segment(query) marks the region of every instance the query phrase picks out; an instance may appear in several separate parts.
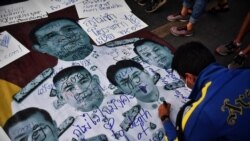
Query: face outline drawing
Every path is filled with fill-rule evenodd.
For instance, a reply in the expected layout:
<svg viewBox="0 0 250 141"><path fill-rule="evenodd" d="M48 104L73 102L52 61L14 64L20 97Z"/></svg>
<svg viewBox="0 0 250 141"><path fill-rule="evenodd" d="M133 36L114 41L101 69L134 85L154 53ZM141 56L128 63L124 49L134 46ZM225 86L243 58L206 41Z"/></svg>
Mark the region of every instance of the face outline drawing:
<svg viewBox="0 0 250 141"><path fill-rule="evenodd" d="M78 66L82 69L79 69L64 76L55 82L54 82L56 87L57 93L61 95L66 102L70 105L74 107L78 110L85 112L91 111L98 108L101 104L104 98L104 96L100 87L98 77L95 75L92 76L85 68Z"/></svg>
<svg viewBox="0 0 250 141"><path fill-rule="evenodd" d="M135 48L136 52L141 59L145 62L147 63L161 68L168 69L171 67L172 59L173 59L173 55L170 50L166 47L152 41L145 40L144 43L142 40L141 44L135 46Z"/></svg>
<svg viewBox="0 0 250 141"><path fill-rule="evenodd" d="M46 53L59 59L67 61L79 60L83 59L89 55L92 51L93 47L90 43L90 39L85 31L76 23L68 19L59 19L50 22L46 24L39 28L33 33L37 43L33 45L33 48L38 51L44 53Z"/></svg>
<svg viewBox="0 0 250 141"><path fill-rule="evenodd" d="M117 71L117 72L115 75L115 80L119 89L126 94L128 94L136 97L138 100L149 103L150 102L154 102L158 100L159 96L158 88L155 86L154 81L150 77L148 73L135 67L126 67L128 68L123 68Z"/></svg>
<svg viewBox="0 0 250 141"><path fill-rule="evenodd" d="M12 141L58 141L58 134L55 122L54 124L53 124L45 119L42 114L37 112L25 120L24 121L20 121L11 127L9 129L9 136Z"/></svg>

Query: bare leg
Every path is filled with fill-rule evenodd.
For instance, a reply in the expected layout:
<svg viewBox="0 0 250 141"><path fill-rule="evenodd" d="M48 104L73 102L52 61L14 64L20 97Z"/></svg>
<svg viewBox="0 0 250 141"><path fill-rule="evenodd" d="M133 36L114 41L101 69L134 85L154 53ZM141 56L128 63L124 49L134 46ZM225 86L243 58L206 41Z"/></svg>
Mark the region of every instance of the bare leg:
<svg viewBox="0 0 250 141"><path fill-rule="evenodd" d="M249 11L242 24L240 30L237 35L234 41L236 43L240 44L248 31L249 31L250 25L250 11Z"/></svg>

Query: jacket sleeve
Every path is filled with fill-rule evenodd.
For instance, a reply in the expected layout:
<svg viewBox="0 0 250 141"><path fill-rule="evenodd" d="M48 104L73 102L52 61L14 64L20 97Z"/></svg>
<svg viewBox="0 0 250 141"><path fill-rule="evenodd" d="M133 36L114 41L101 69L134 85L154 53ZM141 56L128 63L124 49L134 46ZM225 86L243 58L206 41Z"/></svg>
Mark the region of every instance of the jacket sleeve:
<svg viewBox="0 0 250 141"><path fill-rule="evenodd" d="M168 141L174 141L175 140L177 136L175 128L171 121L168 119L167 119L163 121L163 125L165 133L167 137Z"/></svg>

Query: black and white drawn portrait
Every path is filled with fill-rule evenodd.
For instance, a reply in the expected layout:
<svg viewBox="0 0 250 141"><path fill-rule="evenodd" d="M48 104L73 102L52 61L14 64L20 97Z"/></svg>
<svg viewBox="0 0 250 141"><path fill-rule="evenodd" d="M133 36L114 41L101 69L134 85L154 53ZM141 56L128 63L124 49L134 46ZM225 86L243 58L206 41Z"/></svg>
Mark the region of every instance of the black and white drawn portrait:
<svg viewBox="0 0 250 141"><path fill-rule="evenodd" d="M152 65L165 69L169 69L171 66L173 55L169 49L169 48L158 43L152 40L146 39L141 39L143 40L139 40L134 43L134 52L145 62L151 65Z"/></svg>
<svg viewBox="0 0 250 141"><path fill-rule="evenodd" d="M32 38L34 43L33 46L34 49L42 53L46 53L59 59L66 61L70 61L83 59L89 55L92 52L93 48L91 44L90 43L90 39L86 32L82 29L78 23L72 20L68 19L58 19L49 22L34 30L31 35Z"/></svg>
<svg viewBox="0 0 250 141"><path fill-rule="evenodd" d="M141 64L131 60L121 60L123 61L118 61L115 65L111 65L107 70L107 77L112 84L116 86L117 86L118 90L117 89L116 93L122 93L131 95L135 97L140 101L148 103L157 101L159 97L159 92L155 84L158 80L159 76L158 77L152 76L150 76L148 72L143 68Z"/></svg>
<svg viewBox="0 0 250 141"><path fill-rule="evenodd" d="M42 109L32 107L20 111L18 112L8 119L3 128L6 132L12 141L58 141L58 132L56 123L53 121L49 113L46 111Z"/></svg>
<svg viewBox="0 0 250 141"><path fill-rule="evenodd" d="M53 82L56 88L56 92L58 96L62 98L65 102L74 107L78 110L85 112L87 112L98 108L101 104L103 100L104 96L101 89L99 84L99 80L97 75L91 75L89 71L83 67L81 66L73 66L62 70L58 73L57 73L53 79Z"/></svg>

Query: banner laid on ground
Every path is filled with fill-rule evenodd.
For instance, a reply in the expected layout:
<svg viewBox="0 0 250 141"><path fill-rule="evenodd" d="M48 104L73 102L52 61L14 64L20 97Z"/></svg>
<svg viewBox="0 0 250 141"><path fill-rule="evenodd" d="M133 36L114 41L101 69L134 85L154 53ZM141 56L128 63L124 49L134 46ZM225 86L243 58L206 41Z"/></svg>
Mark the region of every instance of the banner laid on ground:
<svg viewBox="0 0 250 141"><path fill-rule="evenodd" d="M78 18L74 6L60 11L48 14L48 18L17 24L0 29L0 31L7 31L13 38L9 36L1 37L1 48L4 48L14 38L25 46L30 52L5 66L0 69L0 125L3 127L4 131L12 141L27 141L31 140L38 141L164 141L165 134L162 123L158 115L158 107L165 101L171 103L171 112L170 117L174 124L180 107L187 102L190 91L185 87L176 72L172 72L171 65L173 56L174 48L166 42L150 32L146 30L138 30L146 26L131 13L113 14L107 14L101 17L95 16L82 21ZM103 45L97 45L93 42L98 36L105 37L109 34L113 36L112 41L105 40L97 43ZM128 30L119 30L119 27L127 27ZM95 38L89 32L96 33ZM96 29L93 29L92 25L96 25ZM122 37L117 41L117 37Z"/></svg>

